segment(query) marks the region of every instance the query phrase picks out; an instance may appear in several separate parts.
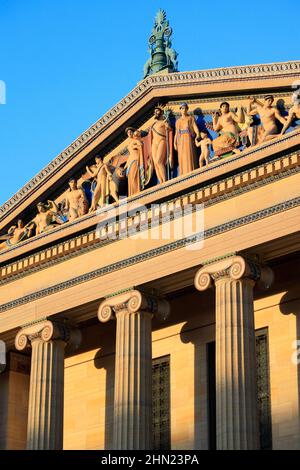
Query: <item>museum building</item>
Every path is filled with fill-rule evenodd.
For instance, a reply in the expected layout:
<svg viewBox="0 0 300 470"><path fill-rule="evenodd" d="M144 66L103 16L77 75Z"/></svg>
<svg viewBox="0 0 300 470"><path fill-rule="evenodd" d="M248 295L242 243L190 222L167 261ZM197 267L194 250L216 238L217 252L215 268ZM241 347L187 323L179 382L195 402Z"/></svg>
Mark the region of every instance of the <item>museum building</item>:
<svg viewBox="0 0 300 470"><path fill-rule="evenodd" d="M149 41L150 57L145 66L143 79L120 101L0 207L0 339L6 347L6 360L0 375L0 449L300 449L300 297L298 281L300 274L300 112L298 88L300 81L300 61L178 72L177 54L170 41L172 30L163 11L158 12Z"/></svg>

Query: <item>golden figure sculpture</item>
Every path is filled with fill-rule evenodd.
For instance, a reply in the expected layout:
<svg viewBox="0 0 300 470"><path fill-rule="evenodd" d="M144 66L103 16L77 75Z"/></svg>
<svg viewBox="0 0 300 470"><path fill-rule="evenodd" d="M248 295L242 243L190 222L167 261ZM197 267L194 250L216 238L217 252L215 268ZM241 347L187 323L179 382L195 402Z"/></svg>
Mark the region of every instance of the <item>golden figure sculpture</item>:
<svg viewBox="0 0 300 470"><path fill-rule="evenodd" d="M125 166L126 174L128 181L128 196L131 196L140 192L142 188L142 180L141 175L143 172L143 144L141 138L141 132L132 128L127 128L126 133L128 137L128 148L129 156Z"/></svg>
<svg viewBox="0 0 300 470"><path fill-rule="evenodd" d="M171 168L173 167L172 148L172 142L170 142L169 136L171 132L171 127L168 122L164 118L163 113L163 109L158 105L154 110L154 115L155 121L151 128L151 148L152 158L154 165L155 171L158 179L160 183L164 183L167 179L166 170L167 158L169 158L169 164Z"/></svg>
<svg viewBox="0 0 300 470"><path fill-rule="evenodd" d="M11 226L8 231L6 236L5 235L0 238L1 240L5 240L4 242L0 243L0 251L15 245L22 241L31 237L33 231L33 227L28 225L24 226L23 222L20 218L17 222L17 225Z"/></svg>
<svg viewBox="0 0 300 470"><path fill-rule="evenodd" d="M240 133L240 141L242 141L241 135L242 133L243 137L247 136L249 140L251 146L255 144L255 142L256 130L257 126L253 126L254 122L253 116L249 116L248 114L244 112L243 115L243 121L245 122L239 123L238 122L238 126ZM244 140L244 146L248 146L248 142L247 141L245 142Z"/></svg>
<svg viewBox="0 0 300 470"><path fill-rule="evenodd" d="M249 97L249 100L247 108L247 115L252 116L259 114L263 129L261 135L258 136L257 144L273 139L279 135L276 119L284 125L286 124L286 119L280 115L278 109L273 107L274 97L271 95L266 95L263 102L254 97Z"/></svg>
<svg viewBox="0 0 300 470"><path fill-rule="evenodd" d="M292 95L292 99L293 105L290 110L286 121L281 132L282 136L294 121L300 119L300 107L299 90Z"/></svg>
<svg viewBox="0 0 300 470"><path fill-rule="evenodd" d="M88 211L88 202L85 194L82 188L78 188L77 181L72 177L69 181L69 190L65 198L66 202L66 208L68 211L68 220L71 221L87 213Z"/></svg>
<svg viewBox="0 0 300 470"><path fill-rule="evenodd" d="M95 158L95 163L96 164L91 167L86 166L86 169L89 176L94 179L96 185L94 190L93 195L91 206L89 212L95 211L97 208L101 195L101 186L103 183L103 176L101 172L101 170L103 166L103 160L98 154Z"/></svg>
<svg viewBox="0 0 300 470"><path fill-rule="evenodd" d="M64 223L59 217L58 210L57 206L56 206L55 202L48 200L48 204L43 203L41 202L37 204L38 213L35 217L27 226L31 228L34 225L36 228L36 235L40 234L51 229L56 227Z"/></svg>
<svg viewBox="0 0 300 470"><path fill-rule="evenodd" d="M230 106L228 102L222 102L220 105L220 111L214 114L213 119L213 127L214 131L220 133L219 137L213 140L213 146L215 157L231 151L235 153L240 151L236 148L239 144L239 131L238 124L244 122L242 107L238 108L238 114L230 110Z"/></svg>
<svg viewBox="0 0 300 470"><path fill-rule="evenodd" d="M187 103L182 103L180 106L181 116L176 122L176 129L174 141L174 147L178 154L179 170L179 174L183 175L195 170L196 156L194 141L195 137L199 138L200 134L195 118L192 116L188 115L188 107Z"/></svg>
<svg viewBox="0 0 300 470"><path fill-rule="evenodd" d="M210 151L210 147L212 144L212 140L209 138L208 133L206 130L202 130L201 132L200 130L200 140L196 138L195 143L196 147L200 147L201 152L199 160L199 166L200 168L204 166L204 161L207 166L209 163Z"/></svg>
<svg viewBox="0 0 300 470"><path fill-rule="evenodd" d="M118 194L118 188L116 183L113 178L113 173L111 168L111 164L110 160L103 164L100 170L99 174L101 182L101 192L99 204L102 206L109 203L109 197L111 196L117 203L119 199Z"/></svg>

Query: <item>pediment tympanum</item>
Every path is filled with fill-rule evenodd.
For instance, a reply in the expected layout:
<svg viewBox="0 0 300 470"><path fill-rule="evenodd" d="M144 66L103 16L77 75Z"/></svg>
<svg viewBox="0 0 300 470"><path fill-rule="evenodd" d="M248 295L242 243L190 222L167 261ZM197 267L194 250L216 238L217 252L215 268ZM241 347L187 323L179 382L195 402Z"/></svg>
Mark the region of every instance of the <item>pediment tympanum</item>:
<svg viewBox="0 0 300 470"><path fill-rule="evenodd" d="M0 248L0 262L63 237L67 237L95 225L95 211L108 210L112 204L121 204L125 201L141 201L145 204L161 200L204 183L215 176L219 177L229 169L222 164L226 161L232 165L247 165L252 159L256 161L298 146L300 134L297 130L300 114L297 97L291 88L300 74L300 62L241 67L192 72L153 75L145 79L127 96L65 150L14 196L0 208L0 228L2 237Z"/></svg>

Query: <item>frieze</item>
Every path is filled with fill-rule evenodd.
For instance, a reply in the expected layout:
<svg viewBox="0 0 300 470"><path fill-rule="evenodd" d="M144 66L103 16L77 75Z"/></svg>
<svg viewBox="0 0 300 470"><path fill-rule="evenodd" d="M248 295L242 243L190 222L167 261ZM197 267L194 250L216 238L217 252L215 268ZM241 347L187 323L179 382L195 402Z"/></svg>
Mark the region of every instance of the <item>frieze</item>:
<svg viewBox="0 0 300 470"><path fill-rule="evenodd" d="M219 103L228 100L228 96L218 96L216 97L210 97L201 98L199 97L195 99L186 99L186 101L189 105L193 105L211 103ZM290 92L277 92L273 94L276 99L281 98L290 98ZM236 95L230 95L230 101L238 101L245 100L245 95L240 94ZM182 100L172 100L168 101L168 106L180 106ZM262 93L255 93L255 96L260 99L264 99L265 93L261 94ZM209 109L205 109L205 112L210 113L215 111L217 107L214 107ZM286 105L287 107L292 105Z"/></svg>
<svg viewBox="0 0 300 470"><path fill-rule="evenodd" d="M300 69L300 61L291 62L232 67L190 72L171 73L167 75L153 75L148 77L138 84L129 94L113 107L101 118L81 135L28 183L10 199L0 207L0 220L3 220L5 216L9 213L35 189L40 186L43 182L58 171L61 167L69 162L80 151L89 143L96 139L105 130L123 113L130 108L147 93L152 88L160 88L176 86L179 84L185 86L189 86L192 84L208 84L219 83L232 80L236 80L247 81L259 78L264 79L276 77L298 76Z"/></svg>
<svg viewBox="0 0 300 470"><path fill-rule="evenodd" d="M187 237L140 254L106 266L63 282L22 297L16 299L10 302L0 305L0 313L61 291L88 281L105 275L147 260L174 250L179 249L203 239L203 233ZM204 232L204 237L209 238L239 227L299 206L300 204L300 197L297 197L242 217L232 220L228 222L212 228Z"/></svg>

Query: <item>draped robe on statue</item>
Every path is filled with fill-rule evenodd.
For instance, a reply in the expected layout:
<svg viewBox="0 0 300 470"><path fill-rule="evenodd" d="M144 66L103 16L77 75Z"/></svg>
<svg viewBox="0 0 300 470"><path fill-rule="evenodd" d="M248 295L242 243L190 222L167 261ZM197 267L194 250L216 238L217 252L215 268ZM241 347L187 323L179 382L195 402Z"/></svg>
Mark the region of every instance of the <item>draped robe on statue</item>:
<svg viewBox="0 0 300 470"><path fill-rule="evenodd" d="M142 180L141 176L143 175L144 169L143 149L143 145L141 141L137 139L131 138L128 147L129 155L126 166L126 173L128 180L128 196L136 194L140 192L142 188Z"/></svg>
<svg viewBox="0 0 300 470"><path fill-rule="evenodd" d="M183 175L191 172L195 169L196 151L194 143L195 135L193 127L193 116L189 116L186 118L181 117L176 121L177 141L177 146L179 169L179 175Z"/></svg>

